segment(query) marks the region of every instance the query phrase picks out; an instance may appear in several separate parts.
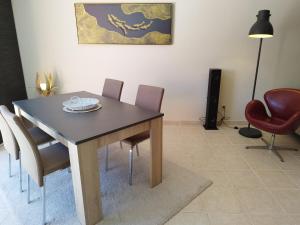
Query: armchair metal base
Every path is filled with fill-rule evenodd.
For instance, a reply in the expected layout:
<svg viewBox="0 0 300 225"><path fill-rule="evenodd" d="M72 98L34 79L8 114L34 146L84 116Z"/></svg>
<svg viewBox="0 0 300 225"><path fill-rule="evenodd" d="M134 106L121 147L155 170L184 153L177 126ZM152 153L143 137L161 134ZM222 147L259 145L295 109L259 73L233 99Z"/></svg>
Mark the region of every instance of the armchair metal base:
<svg viewBox="0 0 300 225"><path fill-rule="evenodd" d="M272 138L271 143L269 143L263 138L260 139L267 145L259 146L246 146L246 149L266 149L271 151L279 158L281 162L284 162L284 160L283 158L278 151L279 150L285 150L294 151L298 151L298 149L289 147L281 146L276 146L274 145L275 139L275 134L272 134Z"/></svg>

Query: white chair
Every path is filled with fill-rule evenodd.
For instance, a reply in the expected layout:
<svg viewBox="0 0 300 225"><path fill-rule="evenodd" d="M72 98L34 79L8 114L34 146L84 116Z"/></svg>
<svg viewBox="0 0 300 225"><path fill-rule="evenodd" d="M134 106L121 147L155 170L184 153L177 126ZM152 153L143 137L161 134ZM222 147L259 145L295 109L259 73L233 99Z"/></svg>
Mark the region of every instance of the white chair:
<svg viewBox="0 0 300 225"><path fill-rule="evenodd" d="M30 204L30 176L36 184L41 188L42 196L42 213L43 217L42 224L46 224L46 199L45 190L46 186L45 179L47 175L58 170L67 168L70 165L68 148L63 145L59 143L54 144L39 150L31 135L30 134L23 124L20 118L15 115L11 113L7 113L6 116L8 122L11 126L13 132L20 147L22 163L23 168L28 172L27 180L28 190L27 200Z"/></svg>
<svg viewBox="0 0 300 225"><path fill-rule="evenodd" d="M102 96L110 98L115 100L120 101L120 99L123 87L124 82L122 81L111 79L106 78L105 81L102 92ZM105 153L105 157L106 161L105 166L106 172L108 169L108 161L109 153L108 155L109 148L108 150L108 145L106 145ZM120 143L120 147L123 148L122 143L121 141Z"/></svg>
<svg viewBox="0 0 300 225"><path fill-rule="evenodd" d="M160 112L161 106L162 101L164 93L164 89L163 88L145 85L139 85L135 103L136 106L141 108L145 110L156 112ZM124 142L130 145L129 156L129 185L132 185L133 162L133 150L135 146L137 153L138 157L139 155L139 151L138 144L148 139L149 139L150 135L149 130L145 132L141 133L125 139L121 141ZM108 166L108 157L106 157L106 165L106 169Z"/></svg>
<svg viewBox="0 0 300 225"><path fill-rule="evenodd" d="M2 105L0 107L0 128L2 136L4 147L7 152L8 152L9 160L9 175L11 178L11 160L12 156L15 160L19 160L19 174L20 188L20 192L22 192L22 168L20 156L20 150L18 144L12 131L4 115L11 113L6 106ZM36 127L32 127L34 128L29 128L28 131L30 134L35 143L38 145L44 144L53 141L53 138L38 128Z"/></svg>

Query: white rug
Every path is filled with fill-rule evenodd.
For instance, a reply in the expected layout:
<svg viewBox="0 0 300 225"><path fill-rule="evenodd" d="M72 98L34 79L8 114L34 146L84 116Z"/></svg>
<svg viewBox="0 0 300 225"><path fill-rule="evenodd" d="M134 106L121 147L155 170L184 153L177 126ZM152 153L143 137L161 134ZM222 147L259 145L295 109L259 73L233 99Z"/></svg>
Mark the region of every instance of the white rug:
<svg viewBox="0 0 300 225"><path fill-rule="evenodd" d="M148 179L148 150L140 148L141 156L134 159L134 177L132 186L128 185L127 167L128 163L128 151L119 149L118 145L110 146L110 170L106 173L103 167L105 163L101 160L101 179L102 203L104 218L99 224L104 225L158 225L163 224L178 212L209 186L211 185L211 181L198 176L187 170L167 160L167 156L164 156L164 168L163 183L153 189L149 188ZM5 151L0 151L0 225L32 225L41 224L41 217L42 213L41 208L40 192L35 184L31 183L31 195L32 203L28 205L26 201L27 192L19 193L18 162L14 160L12 164L13 178L8 178L7 167L8 169L8 157ZM47 176L46 196L47 220L48 224L65 225L75 225L80 224L76 216L71 176L66 169ZM103 158L103 151L99 151L99 160ZM24 175L23 189L26 189L26 180Z"/></svg>

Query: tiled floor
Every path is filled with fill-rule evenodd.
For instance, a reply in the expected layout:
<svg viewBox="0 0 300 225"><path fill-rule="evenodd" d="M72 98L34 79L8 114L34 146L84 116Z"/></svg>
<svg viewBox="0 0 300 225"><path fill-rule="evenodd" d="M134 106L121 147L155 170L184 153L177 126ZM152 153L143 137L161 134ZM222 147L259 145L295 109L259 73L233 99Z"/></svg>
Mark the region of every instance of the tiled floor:
<svg viewBox="0 0 300 225"><path fill-rule="evenodd" d="M281 152L285 160L284 164L272 153L265 150L246 150L245 145L262 145L263 143L258 139L251 139L245 138L239 135L237 130L224 126L216 131L206 131L199 125L164 125L164 153L168 152L168 160L169 160L195 173L212 180L214 184L195 199L186 207L165 225L300 225L300 152ZM279 136L276 143L300 148L300 137L286 136ZM140 147L149 148L149 142L144 142ZM269 134L264 134L265 138L269 138ZM5 218L6 222L10 218Z"/></svg>
<svg viewBox="0 0 300 225"><path fill-rule="evenodd" d="M201 126L191 125L166 125L164 128L164 151L172 151L172 157L168 159L198 174L211 179L215 183L193 201L177 215L166 224L169 225L300 225L300 153L290 152L286 151L281 153L285 159L284 163L280 162L278 158L272 153L265 150L246 150L245 145L262 145L263 143L258 139L251 139L245 138L239 135L237 130L225 126L217 131L206 131ZM281 136L277 138L277 144L292 146L300 148L300 137ZM271 137L267 134L263 134L267 138Z"/></svg>

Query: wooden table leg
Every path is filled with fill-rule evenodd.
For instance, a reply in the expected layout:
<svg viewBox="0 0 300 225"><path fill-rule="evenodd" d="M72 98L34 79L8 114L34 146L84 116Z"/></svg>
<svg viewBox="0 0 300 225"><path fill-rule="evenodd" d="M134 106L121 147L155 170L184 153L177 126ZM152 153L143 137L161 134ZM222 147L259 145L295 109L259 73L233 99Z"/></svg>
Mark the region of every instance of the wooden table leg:
<svg viewBox="0 0 300 225"><path fill-rule="evenodd" d="M150 170L150 187L154 187L162 182L162 117L154 119L150 121L150 137L151 149Z"/></svg>
<svg viewBox="0 0 300 225"><path fill-rule="evenodd" d="M69 142L68 144L71 164L73 185L76 205L77 215L82 225L94 225L99 222L102 218L102 208L100 190L99 185L100 187L99 167L99 163L97 159L97 140L93 140L77 145L73 144Z"/></svg>

